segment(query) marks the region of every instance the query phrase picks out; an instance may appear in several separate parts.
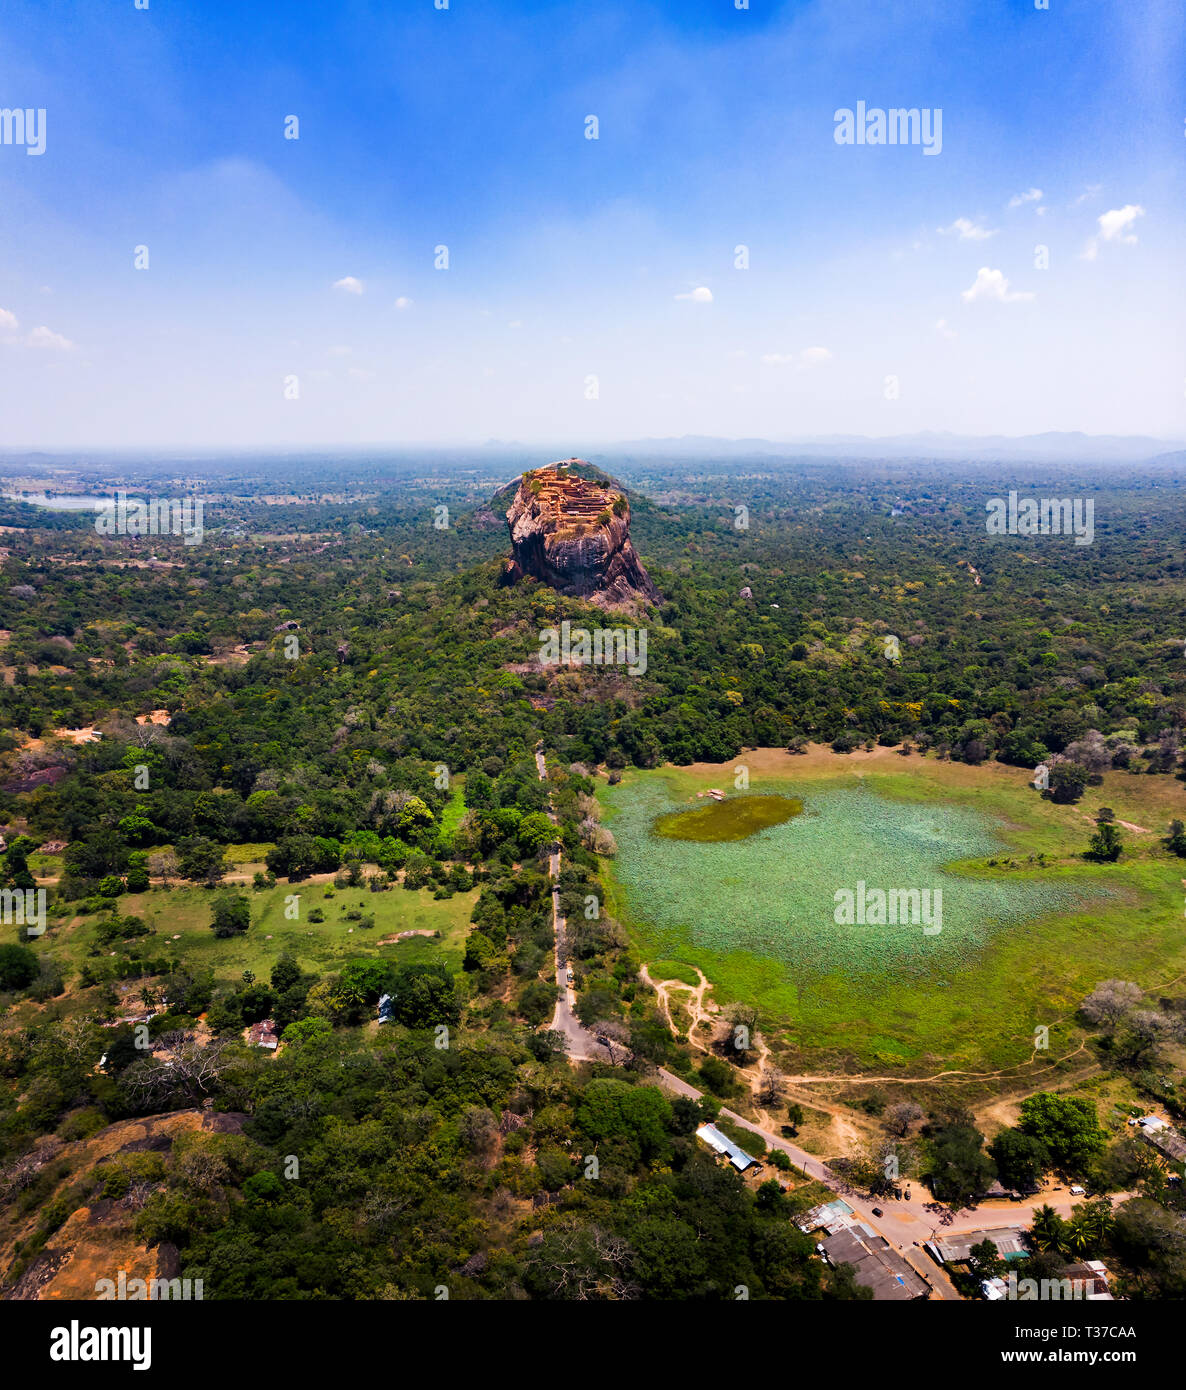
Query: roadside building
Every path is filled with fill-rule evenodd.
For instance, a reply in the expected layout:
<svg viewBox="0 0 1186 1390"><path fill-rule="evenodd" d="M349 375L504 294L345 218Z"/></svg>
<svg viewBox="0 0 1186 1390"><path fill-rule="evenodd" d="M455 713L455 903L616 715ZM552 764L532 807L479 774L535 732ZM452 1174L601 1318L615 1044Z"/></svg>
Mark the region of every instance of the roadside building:
<svg viewBox="0 0 1186 1390"><path fill-rule="evenodd" d="M1186 1162L1186 1138L1166 1126L1156 1129L1146 1129L1141 1132L1146 1141L1173 1162Z"/></svg>
<svg viewBox="0 0 1186 1390"><path fill-rule="evenodd" d="M804 1233L813 1234L823 1230L830 1236L859 1223L860 1219L852 1207L839 1197L826 1203L820 1204L803 1215L797 1224Z"/></svg>
<svg viewBox="0 0 1186 1390"><path fill-rule="evenodd" d="M835 1267L846 1263L853 1268L855 1282L872 1290L874 1299L878 1301L910 1301L926 1299L930 1293L930 1286L885 1239L863 1223L857 1223L830 1236L817 1247L829 1265Z"/></svg>
<svg viewBox="0 0 1186 1390"><path fill-rule="evenodd" d="M696 1132L697 1136L718 1154L728 1158L731 1164L741 1173L754 1166L760 1166L758 1160L747 1153L729 1139L713 1125L704 1124Z"/></svg>
<svg viewBox="0 0 1186 1390"><path fill-rule="evenodd" d="M1069 1279L1076 1285L1082 1284L1084 1292L1083 1297L1089 1301L1112 1301L1114 1297L1109 1289L1109 1272L1103 1262L1098 1260L1088 1260L1069 1265L1060 1274L1060 1279Z"/></svg>
<svg viewBox="0 0 1186 1390"><path fill-rule="evenodd" d="M1026 1233L1022 1228L1004 1227L948 1234L926 1242L924 1247L936 1262L942 1264L958 1264L967 1262L972 1248L987 1239L991 1239L1000 1257L1006 1260L1021 1259L1030 1254L1026 1239Z"/></svg>

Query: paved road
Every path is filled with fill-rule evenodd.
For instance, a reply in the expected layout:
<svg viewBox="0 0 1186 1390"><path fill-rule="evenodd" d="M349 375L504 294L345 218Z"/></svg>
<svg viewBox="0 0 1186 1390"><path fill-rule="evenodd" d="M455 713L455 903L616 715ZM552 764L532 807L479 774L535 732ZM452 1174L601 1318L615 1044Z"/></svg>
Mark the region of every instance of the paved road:
<svg viewBox="0 0 1186 1390"><path fill-rule="evenodd" d="M922 1230L919 1222L911 1232L901 1221L897 1207L921 1205L892 1202L893 1214L888 1211L882 1219L872 1215L873 1203L844 1190L845 1184L821 1160L776 1134L759 1126L723 1106L720 1114L736 1124L761 1136L768 1146L781 1149L806 1176L819 1180L836 1192L843 1194L844 1199L872 1229L881 1234L930 1285L938 1299L958 1300L959 1296L947 1275L921 1249L921 1243L930 1237L931 1225ZM659 1069L660 1083L670 1091L698 1100L703 1093L664 1069ZM989 1225L1003 1224L992 1220Z"/></svg>
<svg viewBox="0 0 1186 1390"><path fill-rule="evenodd" d="M611 1060L606 1047L581 1024L575 1012L575 993L567 983L567 967L562 952L566 922L560 914L558 886L561 868L561 855L558 845L549 859L549 874L553 884L552 895L555 977L559 996L550 1025L551 1030L562 1033L566 1039L569 1057L574 1060ZM535 753L536 764L541 781L546 781L546 763L542 750ZM550 808L549 815L554 824L558 819Z"/></svg>

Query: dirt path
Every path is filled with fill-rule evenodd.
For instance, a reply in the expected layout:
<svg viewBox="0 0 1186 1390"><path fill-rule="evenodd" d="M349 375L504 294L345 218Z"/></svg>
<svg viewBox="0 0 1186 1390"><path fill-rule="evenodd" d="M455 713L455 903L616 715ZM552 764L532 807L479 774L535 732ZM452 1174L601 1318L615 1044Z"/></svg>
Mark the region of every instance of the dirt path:
<svg viewBox="0 0 1186 1390"><path fill-rule="evenodd" d="M711 1049L699 1041L695 1035L699 1025L704 1022L711 1029L714 1019L704 1007L704 994L711 988L711 984L699 969L695 967L699 983L694 987L683 981L674 979L655 982L647 968L644 964L640 969L640 979L656 992L662 1010L673 1033L679 1033L671 1011L671 991L687 992L687 1001L681 998L679 1002L687 1005L691 1020L688 1032L688 1043L707 1054Z"/></svg>

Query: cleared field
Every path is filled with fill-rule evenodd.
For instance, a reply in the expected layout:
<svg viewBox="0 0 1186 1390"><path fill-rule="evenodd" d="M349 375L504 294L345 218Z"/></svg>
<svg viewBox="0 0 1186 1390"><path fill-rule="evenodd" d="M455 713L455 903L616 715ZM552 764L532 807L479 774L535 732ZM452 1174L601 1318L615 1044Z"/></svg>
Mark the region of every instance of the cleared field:
<svg viewBox="0 0 1186 1390"><path fill-rule="evenodd" d="M152 947L179 956L190 968L211 968L219 981L237 980L247 968L264 980L282 951L292 951L302 968L325 975L353 957L380 955L401 963L439 960L458 970L476 892L458 893L452 899L434 900L429 890L372 892L362 888L335 889L327 899L324 884L280 884L273 889L245 893L251 904L251 925L245 936L217 939L211 929L213 892L198 888L155 889L141 894L126 894L117 902L120 914L140 916L156 933ZM65 926L54 926L36 948L51 951L77 969L87 958L95 917L86 915ZM440 937L416 936L384 944L384 939L405 931L440 932ZM299 919L285 917L287 897L299 893ZM352 910L374 918L375 926L365 929L345 915ZM314 908L324 913L325 921L309 920Z"/></svg>
<svg viewBox="0 0 1186 1390"><path fill-rule="evenodd" d="M767 1040L792 1068L924 1076L949 1068L991 1071L1064 1056L1081 1041L1072 1015L1079 1000L1101 979L1120 975L1148 988L1168 986L1186 973L1186 944L1180 927L1184 864L1159 846L1167 823L1186 801L1181 782L1113 773L1077 807L1054 806L1031 790L1024 770L902 758L885 749L855 760L815 749L807 758L754 749L731 764L627 773L619 786L600 793L618 845L610 907L632 931L644 959L670 958L699 966L714 984L716 1001L745 1000L759 1007ZM694 843L653 834L657 818L697 806L695 791L730 785L737 765L748 767L751 792L801 798L803 814L734 842ZM941 931L928 933L918 924L836 922L836 890L856 891L859 881L872 889L942 890ZM1094 809L1103 804L1149 833L1125 830L1126 856L1116 865L1084 862ZM1049 1027L1049 1053L1034 1053L1035 1028Z"/></svg>

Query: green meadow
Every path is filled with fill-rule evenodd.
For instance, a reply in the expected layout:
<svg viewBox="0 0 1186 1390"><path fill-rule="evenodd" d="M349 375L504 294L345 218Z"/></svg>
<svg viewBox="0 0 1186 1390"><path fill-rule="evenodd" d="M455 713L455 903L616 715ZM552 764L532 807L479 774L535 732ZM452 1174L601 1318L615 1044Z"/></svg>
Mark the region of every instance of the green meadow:
<svg viewBox="0 0 1186 1390"><path fill-rule="evenodd" d="M1152 989L1186 972L1181 916L1183 864L1160 848L1159 836L1124 833L1129 851L1117 865L1095 865L1081 858L1092 829L1087 807L1056 807L1036 796L1019 769L976 769L931 761L878 758L862 766L839 757L781 758L761 749L738 762L752 762L750 789L706 808L694 795L709 786L732 787L732 766L631 772L600 795L619 848L613 867L611 910L628 926L644 960L699 966L713 983L716 1001L743 1000L758 1006L766 1039L793 1065L825 1070L858 1069L920 1075L943 1069L994 1070L1025 1063L1033 1053L1035 1027L1048 1026L1051 1059L1072 1051L1081 1037L1072 1019L1077 1002L1100 980L1119 975ZM942 893L940 931L923 931L923 924L836 922L837 889L855 891L861 881L869 890L916 889ZM1141 778L1127 778L1128 814L1147 813L1146 827L1164 812L1160 804L1139 805ZM736 838L730 826L752 827Z"/></svg>
<svg viewBox="0 0 1186 1390"><path fill-rule="evenodd" d="M248 969L264 980L283 951L294 953L301 967L324 975L356 957L379 955L399 963L439 961L459 970L476 892L457 893L450 899L434 900L430 889L407 891L399 887L375 894L364 888L333 889L333 896L326 897L324 883L281 884L258 892L235 885L251 902L251 925L246 935L218 940L211 928L213 890L189 887L122 895L116 908L121 914L140 916L154 931L152 953L176 954L190 969L213 969L217 981L234 982ZM97 917L90 914L53 927L43 940L62 953L75 969L86 960L93 934L88 927ZM384 944L384 938L412 930L441 933L439 937L418 936ZM366 929L346 914L355 911L374 918L375 926ZM289 894L299 894L297 919L286 916ZM309 920L315 908L324 913L324 921Z"/></svg>

